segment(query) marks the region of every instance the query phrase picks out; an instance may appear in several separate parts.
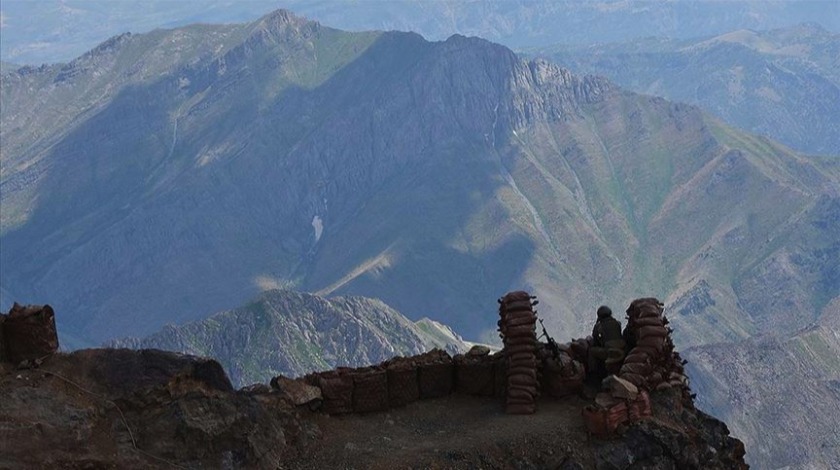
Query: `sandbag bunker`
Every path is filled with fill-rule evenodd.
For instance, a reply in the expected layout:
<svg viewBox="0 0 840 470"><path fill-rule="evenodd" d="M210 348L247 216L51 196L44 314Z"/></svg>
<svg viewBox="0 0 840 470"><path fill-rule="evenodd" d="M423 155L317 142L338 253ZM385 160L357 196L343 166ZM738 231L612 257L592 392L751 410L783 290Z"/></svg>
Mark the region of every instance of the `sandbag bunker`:
<svg viewBox="0 0 840 470"><path fill-rule="evenodd" d="M494 397L504 401L506 412L510 414L531 414L536 412L537 398L543 394L556 398L577 394L582 390L585 376L582 358L576 356L570 344L564 350L552 352L547 344L538 342L536 331L537 316L534 307L538 302L526 292L518 291L499 299L499 331L505 348L493 354L488 346L476 345L468 353L452 356L440 349L409 357L396 357L377 365L358 368L340 367L330 371L312 373L294 380L280 376L271 381L273 387L285 392L291 397L306 397L294 402L331 414L375 412L406 405L417 400L439 398L455 393L473 396Z"/></svg>
<svg viewBox="0 0 840 470"><path fill-rule="evenodd" d="M468 353L452 356L438 349L416 356L394 358L377 365L359 368L343 368L310 374L294 380L280 376L271 381L272 386L292 396L295 403L331 414L376 412L407 405L417 400L437 398L456 393L473 396L494 397L502 401L507 414L531 414L537 412L538 398L544 395L555 399L582 394L587 379L586 370L594 340L590 337L559 345L546 335L547 344L539 341L536 330L538 301L526 291L515 291L499 299L499 331L504 349L495 353L485 346L474 346ZM674 348L663 312L663 304L653 297L635 300L627 310L628 322L624 335L627 340L626 356L615 374L593 385L596 400L582 411L587 429L594 435L608 436L622 424L643 419L652 414L648 391L678 388L688 395L688 382L683 370L684 363Z"/></svg>
<svg viewBox="0 0 840 470"><path fill-rule="evenodd" d="M581 394L589 381L589 398L594 387L595 401L583 409L584 423L591 434L608 437L623 424L651 416L649 392L676 388L690 404L690 392L684 370L685 362L675 350L663 304L655 298L636 299L627 310L627 324L623 334L626 352L617 374L609 375L599 383L595 371L588 378L585 364L592 364L594 340L589 337L558 345L543 331L547 342L539 342L536 330L538 300L526 292L516 290L499 299L499 331L504 349L493 354L487 346L476 345L468 353L451 356L440 348L412 357L396 357L377 365L358 368L343 367L294 379L279 376L272 379L271 386L286 395L293 403L334 415L383 411L407 405L417 400L439 398L454 393L500 399L507 414L531 414L537 412L538 397L546 396L556 399ZM48 305L15 306L7 314L0 314L0 362L10 362L24 368L36 366L59 348L53 309Z"/></svg>

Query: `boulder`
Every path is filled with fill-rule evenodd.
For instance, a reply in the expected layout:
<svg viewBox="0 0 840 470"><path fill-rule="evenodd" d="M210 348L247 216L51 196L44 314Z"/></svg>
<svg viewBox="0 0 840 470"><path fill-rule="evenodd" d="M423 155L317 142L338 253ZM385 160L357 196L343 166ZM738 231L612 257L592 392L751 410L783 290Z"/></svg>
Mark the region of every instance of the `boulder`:
<svg viewBox="0 0 840 470"><path fill-rule="evenodd" d="M613 397L628 400L635 400L638 396L639 390L635 384L614 375L610 375L602 381L602 388L609 390Z"/></svg>
<svg viewBox="0 0 840 470"><path fill-rule="evenodd" d="M271 387L285 394L294 405L304 405L314 401L323 399L321 389L317 387L308 384L302 380L295 380L280 375L273 378L270 382Z"/></svg>
<svg viewBox="0 0 840 470"><path fill-rule="evenodd" d="M485 356L489 355L491 351L489 347L482 345L473 345L467 353L468 356Z"/></svg>

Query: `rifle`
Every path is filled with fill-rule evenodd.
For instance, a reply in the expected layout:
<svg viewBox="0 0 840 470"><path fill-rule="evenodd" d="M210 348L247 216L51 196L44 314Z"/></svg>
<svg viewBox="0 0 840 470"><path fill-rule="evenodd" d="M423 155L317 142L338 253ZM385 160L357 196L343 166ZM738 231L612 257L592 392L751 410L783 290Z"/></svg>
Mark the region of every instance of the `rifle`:
<svg viewBox="0 0 840 470"><path fill-rule="evenodd" d="M542 328L542 333L539 337L545 337L547 341L550 350L554 359L559 361L561 351L559 346L557 342L548 334L542 319L540 317L539 321Z"/></svg>

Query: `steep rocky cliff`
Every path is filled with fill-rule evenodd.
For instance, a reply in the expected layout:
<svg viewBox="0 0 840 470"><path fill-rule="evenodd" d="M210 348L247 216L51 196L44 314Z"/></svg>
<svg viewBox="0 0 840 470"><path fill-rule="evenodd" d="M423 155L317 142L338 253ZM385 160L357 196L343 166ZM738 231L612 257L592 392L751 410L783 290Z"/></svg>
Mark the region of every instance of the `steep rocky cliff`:
<svg viewBox="0 0 840 470"><path fill-rule="evenodd" d="M738 344L717 344L688 349L685 354L689 361L687 368L694 379L691 384L698 395L698 406L725 420L736 435L742 437L748 450L747 460L757 468L833 468L840 460L840 434L836 425L840 420L840 361L840 302L836 301L826 308L817 322L789 338L767 337L751 339Z"/></svg>
<svg viewBox="0 0 840 470"><path fill-rule="evenodd" d="M267 382L273 377L279 375L294 377L339 366L353 367L381 362L396 355L414 355L436 348L447 350L453 354L466 350L467 346L454 332L449 336L446 328L427 319L414 323L378 300L359 297L339 297L328 299L308 294L284 290L270 290L248 305L233 310L216 314L206 319L179 326L169 325L159 332L144 338L128 338L109 342L110 347L153 348L215 358L224 366L236 386Z"/></svg>

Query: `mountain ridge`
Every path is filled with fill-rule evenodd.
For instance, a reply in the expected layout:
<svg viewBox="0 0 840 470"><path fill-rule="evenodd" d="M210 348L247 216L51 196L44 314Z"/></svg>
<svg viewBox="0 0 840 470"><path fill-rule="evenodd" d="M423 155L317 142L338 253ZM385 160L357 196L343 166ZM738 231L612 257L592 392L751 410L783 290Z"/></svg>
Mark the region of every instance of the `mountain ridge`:
<svg viewBox="0 0 840 470"><path fill-rule="evenodd" d="M277 375L295 377L340 366L353 367L381 362L392 357L416 355L437 348L456 354L468 348L460 337L428 319L412 322L380 301L361 297L336 297L327 299L309 294L285 290L268 290L243 307L215 314L205 319L179 326L167 325L157 333L144 338L124 338L108 342L107 346L112 348L129 347L133 349L159 349L216 359L225 367L234 386L241 387L255 383L266 383Z"/></svg>
<svg viewBox="0 0 840 470"><path fill-rule="evenodd" d="M620 299L638 292L671 292L690 282L682 272L702 272L723 309L711 310L731 326L714 334L721 338L749 335L755 327L731 316L740 310L732 279L719 278L720 262L697 258L704 243L718 249L724 234L738 232L725 240L765 236L795 214L832 208L812 205L837 178L832 167L820 166L773 143L739 133L687 106L623 91L596 77L580 78L547 62L519 60L509 49L481 40L457 36L435 44L408 33L344 33L279 14L251 25L222 27L230 34L209 42L217 47L233 36L250 38L212 57L196 52L207 46L187 48L190 57L204 58L157 81L123 89L101 112L44 152L13 145L4 154L4 245L20 248L17 258L2 260L6 291L25 296L37 294L41 283L76 316L118 308L74 280L91 276L90 262L104 275L99 285L140 312L165 311L179 322L242 302L262 285L295 285L314 292L358 293L383 299L415 319L428 315L476 338L483 335L485 300L524 283L555 309L546 316L553 326L580 335L583 313L593 297ZM14 84L36 78L19 73L4 89L4 138L11 136L26 98ZM98 312L90 326L63 329L102 339L114 320ZM760 265L769 255L750 242L733 247ZM348 55L323 58L318 48L339 42ZM118 259L144 245L152 250L125 265ZM457 316L429 311L435 295ZM829 216L813 236L825 238L837 222ZM674 225L702 235L689 240L672 235ZM771 196L781 201L768 216L758 208ZM738 213L749 212L752 218L734 218L720 209L721 204ZM711 232L695 215L698 210L713 218ZM421 280L423 289L406 289L411 278ZM822 277L824 262L817 258L812 268ZM749 200L727 199L740 194L744 184ZM39 81L61 72L47 68ZM36 244L41 256L25 257ZM175 29L161 34L188 37ZM43 164L47 173L30 172ZM200 272L201 282L188 280Z"/></svg>
<svg viewBox="0 0 840 470"><path fill-rule="evenodd" d="M563 64L578 73L591 73L605 76L628 89L697 105L732 124L754 133L767 135L802 152L840 156L840 141L836 137L840 128L840 115L836 111L840 96L840 34L833 34L816 25L803 25L766 31L740 30L717 36L688 39L649 38L623 43L544 47L526 51L528 55L544 56Z"/></svg>

